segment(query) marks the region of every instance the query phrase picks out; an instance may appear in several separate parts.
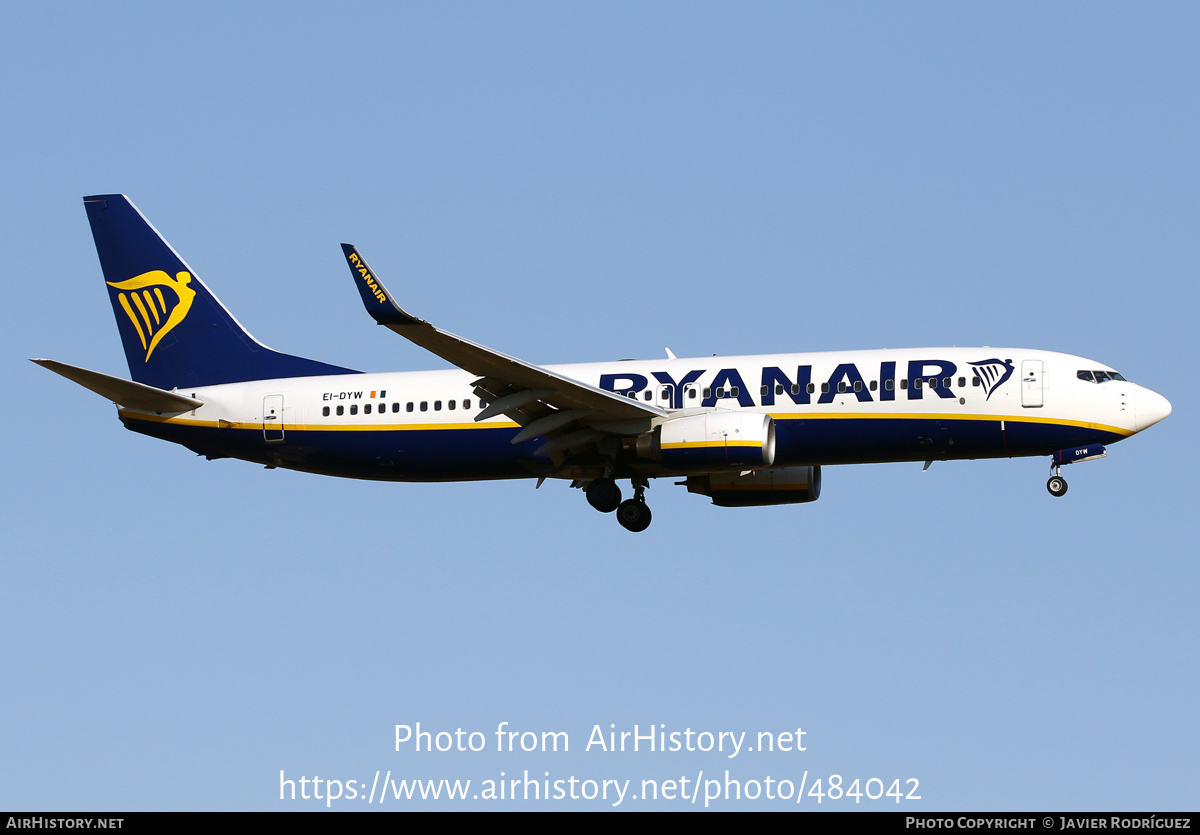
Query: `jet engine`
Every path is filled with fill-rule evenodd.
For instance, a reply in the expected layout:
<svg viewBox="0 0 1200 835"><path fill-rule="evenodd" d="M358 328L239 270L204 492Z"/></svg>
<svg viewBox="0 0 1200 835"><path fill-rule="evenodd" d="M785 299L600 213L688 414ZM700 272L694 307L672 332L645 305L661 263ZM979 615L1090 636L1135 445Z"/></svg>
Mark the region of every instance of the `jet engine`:
<svg viewBox="0 0 1200 835"><path fill-rule="evenodd" d="M773 421L769 415L751 412L716 411L667 420L649 433L638 437L636 447L638 456L662 462L667 469L677 472L727 470L744 470L770 466L775 459L775 431Z"/></svg>
<svg viewBox="0 0 1200 835"><path fill-rule="evenodd" d="M689 476L686 482L689 492L697 493L711 497L714 504L723 507L759 506L810 502L818 499L821 491L821 469L819 465L760 470L743 475L736 473L717 473Z"/></svg>

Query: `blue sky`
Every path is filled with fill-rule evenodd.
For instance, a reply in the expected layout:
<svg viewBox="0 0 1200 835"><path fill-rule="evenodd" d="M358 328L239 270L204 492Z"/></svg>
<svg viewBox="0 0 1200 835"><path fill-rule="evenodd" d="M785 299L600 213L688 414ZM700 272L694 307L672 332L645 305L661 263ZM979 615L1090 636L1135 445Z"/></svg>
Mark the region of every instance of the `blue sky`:
<svg viewBox="0 0 1200 835"><path fill-rule="evenodd" d="M0 807L54 809L318 809L319 802L279 802L279 774L370 782L377 770L408 778L494 780L500 773L602 780L705 776L920 780L920 801L860 803L858 809L1194 809L1199 739L1193 417L1200 209L1199 12L1193 4L503 4L45 5L8 8L0 35L4 206L0 266L12 297L3 308L3 605L0 609ZM1111 448L1108 459L1068 469L1070 495L1051 499L1043 459L828 468L817 504L727 511L664 481L650 489L655 525L635 537L562 484L522 482L430 485L356 483L203 458L121 429L110 404L26 362L36 356L127 374L80 196L126 192L256 337L278 349L364 370L417 370L445 364L369 322L348 282L338 243L353 241L410 311L472 339L538 363L790 351L943 345L1030 346L1093 357L1171 399L1175 413L1160 426ZM608 753L582 750L594 725L675 730L806 732L804 753ZM433 729L567 731L567 754L394 752L395 724ZM502 802L507 808L608 808L606 801ZM818 808L745 800L711 808ZM496 808L444 801L420 808ZM341 801L334 808L403 808Z"/></svg>

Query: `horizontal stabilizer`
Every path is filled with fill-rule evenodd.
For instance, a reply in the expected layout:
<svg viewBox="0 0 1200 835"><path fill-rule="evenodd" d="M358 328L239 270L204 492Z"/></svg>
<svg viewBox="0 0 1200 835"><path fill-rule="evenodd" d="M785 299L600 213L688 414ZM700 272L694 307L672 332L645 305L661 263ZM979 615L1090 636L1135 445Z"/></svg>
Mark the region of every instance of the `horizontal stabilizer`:
<svg viewBox="0 0 1200 835"><path fill-rule="evenodd" d="M135 382L47 359L32 359L31 361L68 379L104 397L125 408L159 412L180 412L194 409L203 405L203 401Z"/></svg>

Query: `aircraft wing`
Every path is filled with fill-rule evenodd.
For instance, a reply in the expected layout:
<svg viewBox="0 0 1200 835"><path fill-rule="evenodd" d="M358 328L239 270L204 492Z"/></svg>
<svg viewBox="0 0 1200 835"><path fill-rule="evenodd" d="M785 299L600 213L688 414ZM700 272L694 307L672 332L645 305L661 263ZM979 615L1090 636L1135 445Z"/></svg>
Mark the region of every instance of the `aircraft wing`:
<svg viewBox="0 0 1200 835"><path fill-rule="evenodd" d="M526 428L513 443L558 431L556 439L543 446L538 452L569 448L569 441L588 442L602 434L593 430L588 438L581 432L563 433L569 424L580 422L586 425L666 417L662 409L563 376L448 333L408 313L401 308L352 245L342 244L343 251L367 311L376 321L434 354L479 377L475 382L476 393L490 401L489 406L475 418L481 420L502 413Z"/></svg>

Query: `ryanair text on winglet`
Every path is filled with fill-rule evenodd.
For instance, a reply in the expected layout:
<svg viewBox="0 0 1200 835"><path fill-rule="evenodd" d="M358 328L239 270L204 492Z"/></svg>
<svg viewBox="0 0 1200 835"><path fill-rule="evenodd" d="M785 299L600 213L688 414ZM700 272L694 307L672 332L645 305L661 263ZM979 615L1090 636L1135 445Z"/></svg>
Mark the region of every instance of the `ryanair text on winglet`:
<svg viewBox="0 0 1200 835"><path fill-rule="evenodd" d="M382 303L386 302L386 297L376 281L360 258L357 253L353 253L348 254L348 259L353 267L368 286L374 296Z"/></svg>

